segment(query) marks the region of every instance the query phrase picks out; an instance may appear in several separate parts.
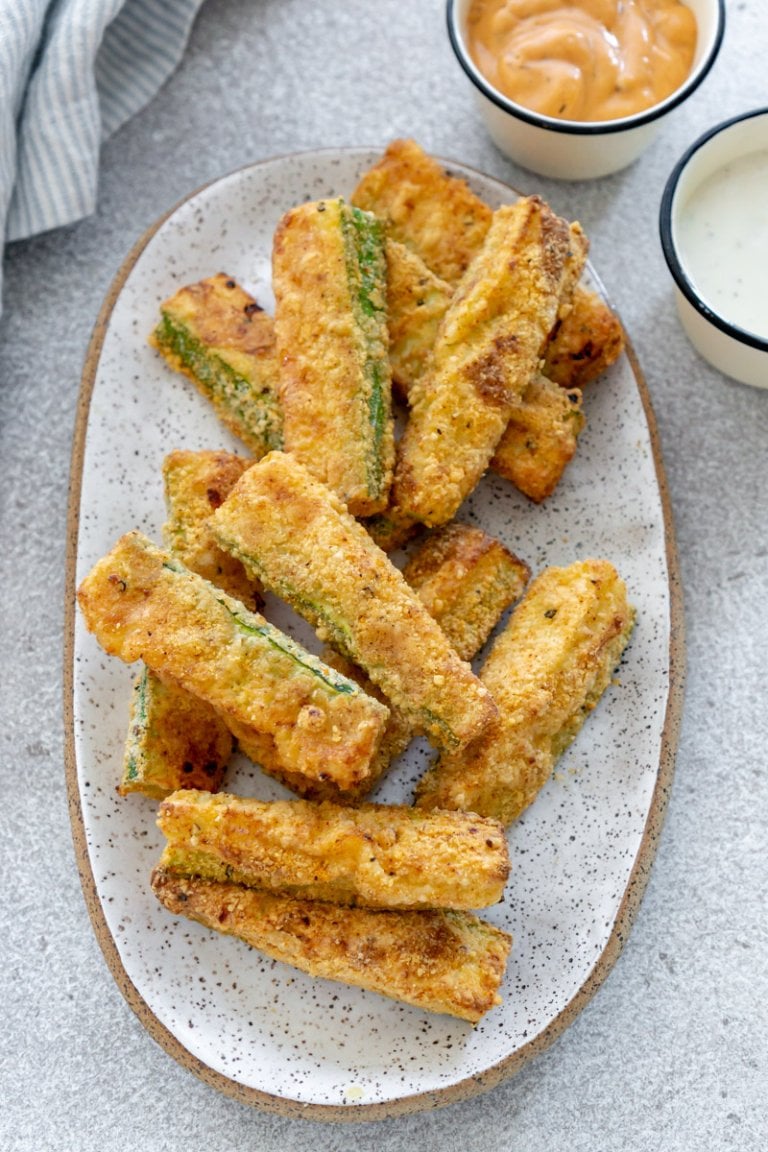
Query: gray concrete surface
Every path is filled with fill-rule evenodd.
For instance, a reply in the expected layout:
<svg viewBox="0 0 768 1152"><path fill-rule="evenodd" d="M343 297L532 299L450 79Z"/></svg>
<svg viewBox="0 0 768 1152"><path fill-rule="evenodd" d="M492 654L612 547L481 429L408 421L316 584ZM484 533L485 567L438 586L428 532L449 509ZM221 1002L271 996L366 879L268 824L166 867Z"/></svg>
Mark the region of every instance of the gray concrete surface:
<svg viewBox="0 0 768 1152"><path fill-rule="evenodd" d="M2 998L0 1147L26 1152L295 1149L397 1152L401 1149L686 1152L726 1149L751 1152L768 1147L766 909L768 798L764 654L768 640L768 393L729 383L695 356L678 324L657 236L657 210L664 182L678 155L702 130L727 116L764 103L768 17L760 0L729 1L726 42L714 72L641 161L626 172L593 184L557 184L522 173L495 151L483 132L448 48L441 0L361 0L312 4L295 0L209 0L198 19L184 64L155 100L104 147L98 213L80 224L12 246L6 252L5 314L0 322L0 403L2 630L6 667L2 682L0 994ZM62 630L69 456L82 361L103 294L133 241L162 212L199 184L252 159L324 145L382 144L400 134L547 197L563 214L580 218L592 240L592 259L626 323L646 376L659 424L676 523L686 603L688 649L687 699L670 808L650 883L626 949L596 998L551 1049L487 1096L434 1112L369 1125L327 1126L263 1115L219 1095L173 1062L146 1034L113 983L89 926L72 851L63 771Z"/></svg>

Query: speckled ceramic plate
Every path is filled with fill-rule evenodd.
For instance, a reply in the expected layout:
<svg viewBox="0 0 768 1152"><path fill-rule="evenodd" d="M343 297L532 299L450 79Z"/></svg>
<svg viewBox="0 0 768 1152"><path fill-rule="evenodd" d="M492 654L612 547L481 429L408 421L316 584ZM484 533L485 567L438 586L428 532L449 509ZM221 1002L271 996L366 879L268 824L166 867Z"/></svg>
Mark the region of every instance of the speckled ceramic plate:
<svg viewBox="0 0 768 1152"><path fill-rule="evenodd" d="M116 796L132 671L103 655L74 612L74 586L125 530L138 527L158 540L164 513L159 467L171 448L237 448L195 389L170 372L145 343L161 300L184 284L222 270L240 279L269 307L271 236L281 212L304 199L348 193L375 154L349 149L276 158L237 171L193 194L141 238L118 275L98 321L84 376L73 461L68 597L67 704L69 725L68 778L75 841L84 888L96 932L117 983L153 1037L201 1078L241 1100L286 1113L338 1120L382 1117L460 1099L496 1083L549 1043L578 1013L612 966L638 904L653 854L672 769L682 677L681 618L669 508L648 396L631 351L586 396L588 426L562 484L546 505L534 506L497 478L485 479L463 511L538 569L593 555L609 558L621 570L638 611L638 625L616 680L534 805L509 832L513 869L505 902L483 914L513 934L514 943L500 1006L475 1028L447 1017L433 1016L375 995L306 976L192 923L175 919L153 899L147 879L162 847L151 801ZM418 743L398 765L376 798L392 801L408 798L428 752ZM286 793L244 760L233 765L227 789L266 798ZM451 163L491 205L510 200L513 190L494 180ZM308 629L274 606L276 617L316 647Z"/></svg>

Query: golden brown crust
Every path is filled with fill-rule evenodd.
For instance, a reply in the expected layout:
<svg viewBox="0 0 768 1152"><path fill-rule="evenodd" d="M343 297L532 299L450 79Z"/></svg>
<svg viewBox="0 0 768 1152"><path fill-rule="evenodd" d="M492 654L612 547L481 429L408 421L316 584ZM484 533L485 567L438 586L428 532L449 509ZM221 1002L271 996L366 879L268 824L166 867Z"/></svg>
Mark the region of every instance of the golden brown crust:
<svg viewBox="0 0 768 1152"><path fill-rule="evenodd" d="M529 566L509 551L497 540L478 528L456 521L431 533L409 559L403 571L404 578L417 592L428 611L438 622L458 654L465 660L471 660L483 646L505 610L520 597L530 576Z"/></svg>
<svg viewBox="0 0 768 1152"><path fill-rule="evenodd" d="M611 564L601 560L587 560L562 568L549 568L533 581L492 650L480 675L498 700L499 720L459 755L442 756L417 787L418 807L471 810L510 823L535 799L561 753L570 743L607 686L629 638L635 614L626 600L626 588Z"/></svg>
<svg viewBox="0 0 768 1152"><path fill-rule="evenodd" d="M252 573L311 622L317 633L363 668L388 698L441 748L463 745L485 727L495 712L493 701L466 664L458 658L438 626L396 568L329 490L314 479L290 454L274 452L247 471L214 517L214 528L220 544L238 556Z"/></svg>
<svg viewBox="0 0 768 1152"><path fill-rule="evenodd" d="M437 276L452 284L458 282L482 243L491 221L491 210L469 188L464 180L450 175L412 140L396 140L389 145L380 161L362 177L351 198L353 204L373 213L385 222L389 236L414 251Z"/></svg>
<svg viewBox="0 0 768 1152"><path fill-rule="evenodd" d="M168 519L162 530L165 544L183 564L253 610L260 609L263 601L258 583L250 579L240 563L219 547L210 529L209 518L226 498L241 475L254 462L228 452L176 450L167 455L163 463L163 477Z"/></svg>
<svg viewBox="0 0 768 1152"><path fill-rule="evenodd" d="M125 535L105 558L99 561L81 585L77 596L88 629L94 632L104 651L129 663L141 658L157 675L166 676L216 709L237 737L241 729L264 733L272 738L285 767L319 778L331 777L343 785L354 784L366 775L384 729L388 709L331 670L263 619L185 568L136 531Z"/></svg>
<svg viewBox="0 0 768 1152"><path fill-rule="evenodd" d="M303 204L283 215L275 232L273 250L273 284L276 303L275 324L285 451L290 451L319 479L337 493L355 516L370 516L386 508L394 458L394 439L385 316L385 260L380 250L380 285L372 315L360 314L356 304L361 284L353 282L344 219L350 208L338 199Z"/></svg>
<svg viewBox="0 0 768 1152"><path fill-rule="evenodd" d="M496 821L461 813L420 812L410 807L368 804L356 808L298 800L269 802L227 794L185 790L175 792L160 804L157 824L172 846L211 857L213 865L230 871L219 876L250 887L265 887L303 898L378 908L450 908L471 910L499 902L510 869L503 827Z"/></svg>
<svg viewBox="0 0 768 1152"><path fill-rule="evenodd" d="M522 594L530 573L527 565L512 554L497 541L476 527L454 523L432 533L412 556L403 570L404 577L444 632L461 659L471 660L482 647L504 610ZM414 725L400 709L385 698L362 670L331 649L326 647L321 656L327 664L358 683L365 692L387 703L390 711L384 736L371 765L369 776L352 789L341 790L330 781L319 782L274 768L275 759L270 749L256 748L252 741L244 751L264 767L265 754L269 766L266 770L299 795L315 800L329 800L344 804L358 804L372 790L395 759L403 753L415 734Z"/></svg>
<svg viewBox="0 0 768 1152"><path fill-rule="evenodd" d="M398 242L389 239L386 244L388 325L390 343L389 354L393 380L401 399L406 400L410 389L426 370L439 327L453 294L453 286L436 276L417 255Z"/></svg>
<svg viewBox="0 0 768 1152"><path fill-rule="evenodd" d="M249 358L240 364L250 372L254 361L260 363L270 360L269 370L271 374L275 347L274 331L271 317L261 308L253 297L224 272L183 287L161 305L161 310L172 310L177 317L193 322L195 333L202 342L212 349L225 350L233 355Z"/></svg>
<svg viewBox="0 0 768 1152"><path fill-rule="evenodd" d="M576 450L578 436L586 422L581 407L581 392L577 389L565 389L540 374L531 382L514 408L491 462L491 469L513 483L524 495L538 503L553 493Z"/></svg>
<svg viewBox="0 0 768 1152"><path fill-rule="evenodd" d="M396 911L347 908L234 885L172 875L156 868L152 876L152 892L173 915L185 916L223 934L236 936L271 958L286 962L312 975L339 981L373 991L429 1011L446 1013L474 1023L500 1002L499 990L512 940L506 933L469 913L445 911Z"/></svg>
<svg viewBox="0 0 768 1152"><path fill-rule="evenodd" d="M545 350L543 372L552 380L567 389L580 388L592 381L618 359L624 349L625 339L621 323L616 315L597 293L578 285L575 289L571 308L560 320Z"/></svg>
<svg viewBox="0 0 768 1152"><path fill-rule="evenodd" d="M213 793L218 789L233 748L232 736L216 712L204 702L190 695L170 681L163 681L145 667L134 685L121 781L117 790L122 796L138 791L154 799L161 799L180 788L203 789Z"/></svg>
<svg viewBox="0 0 768 1152"><path fill-rule="evenodd" d="M513 409L538 368L540 353L556 319L564 265L569 249L570 235L567 223L556 216L539 197L528 197L495 212L485 243L460 283L441 325L428 373L412 388L410 418L399 447L393 490L395 512L434 527L450 520L485 472Z"/></svg>
<svg viewBox="0 0 768 1152"><path fill-rule="evenodd" d="M226 274L219 274L183 287L161 304L161 321L148 339L173 369L185 375L212 404L219 418L257 457L281 443L280 416L277 406L277 368L273 319L261 309L255 299Z"/></svg>

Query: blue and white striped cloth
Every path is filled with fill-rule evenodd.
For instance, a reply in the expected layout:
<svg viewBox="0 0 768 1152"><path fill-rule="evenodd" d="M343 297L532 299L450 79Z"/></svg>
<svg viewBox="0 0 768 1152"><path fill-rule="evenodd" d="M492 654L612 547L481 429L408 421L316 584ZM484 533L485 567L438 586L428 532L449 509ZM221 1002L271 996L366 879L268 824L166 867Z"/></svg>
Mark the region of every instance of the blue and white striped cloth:
<svg viewBox="0 0 768 1152"><path fill-rule="evenodd" d="M100 143L149 102L175 68L183 53L194 18L204 0L0 0L0 230L6 241L24 238L82 218L95 209Z"/></svg>

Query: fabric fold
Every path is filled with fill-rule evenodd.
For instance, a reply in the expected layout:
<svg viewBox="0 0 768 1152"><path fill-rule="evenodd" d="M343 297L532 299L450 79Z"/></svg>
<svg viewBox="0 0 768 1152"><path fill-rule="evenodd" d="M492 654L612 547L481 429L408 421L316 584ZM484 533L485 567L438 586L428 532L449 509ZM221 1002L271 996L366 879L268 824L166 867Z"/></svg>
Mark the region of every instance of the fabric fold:
<svg viewBox="0 0 768 1152"><path fill-rule="evenodd" d="M100 144L150 101L177 66L185 50L192 24L204 0L59 0L0 0L0 226L6 241L22 239L77 220L95 211Z"/></svg>

